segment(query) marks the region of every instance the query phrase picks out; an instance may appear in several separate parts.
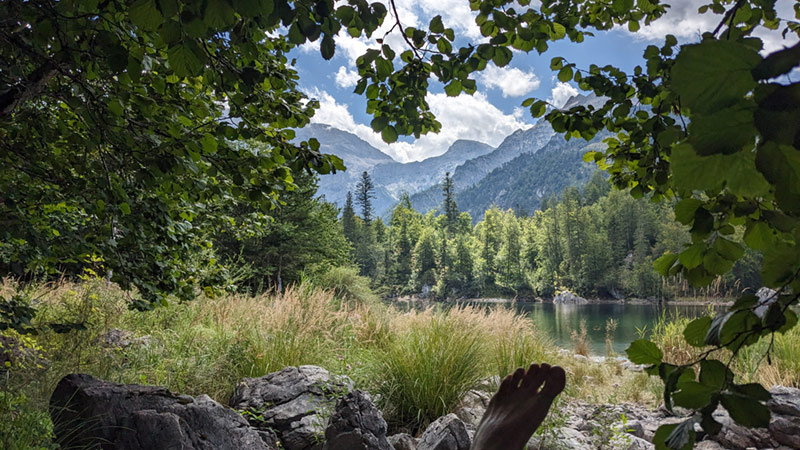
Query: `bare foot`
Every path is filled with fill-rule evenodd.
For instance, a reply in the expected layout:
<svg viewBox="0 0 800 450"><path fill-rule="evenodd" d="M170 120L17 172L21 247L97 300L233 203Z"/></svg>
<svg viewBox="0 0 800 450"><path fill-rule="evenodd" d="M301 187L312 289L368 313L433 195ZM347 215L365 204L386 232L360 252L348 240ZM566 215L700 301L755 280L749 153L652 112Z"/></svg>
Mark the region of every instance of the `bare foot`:
<svg viewBox="0 0 800 450"><path fill-rule="evenodd" d="M471 450L522 450L530 438L544 420L556 396L563 391L566 381L565 371L558 366L532 364L526 373L521 367L503 380L497 392L492 398L475 434Z"/></svg>

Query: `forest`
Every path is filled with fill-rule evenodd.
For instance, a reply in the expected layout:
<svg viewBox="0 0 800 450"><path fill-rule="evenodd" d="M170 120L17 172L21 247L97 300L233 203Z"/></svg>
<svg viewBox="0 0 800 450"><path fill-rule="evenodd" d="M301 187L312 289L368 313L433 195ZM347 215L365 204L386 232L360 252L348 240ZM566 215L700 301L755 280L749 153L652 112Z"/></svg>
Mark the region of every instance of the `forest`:
<svg viewBox="0 0 800 450"><path fill-rule="evenodd" d="M378 290L388 296L413 295L428 291L437 299L502 296L513 298L552 297L557 291L570 290L584 296L599 298L622 298L733 297L745 289L757 290L761 285L759 273L760 254L749 249L724 276L719 276L709 287L699 290L691 288L679 277L665 278L653 269L653 261L666 252L677 253L691 240L689 228L675 222L671 204L652 202L648 197L635 199L626 192L612 189L603 173L598 170L583 189L567 188L559 196L544 200L542 209L528 216L494 207L486 211L481 220L475 223L468 213L459 211L452 190L452 181L447 173L441 185L442 206L423 215L414 210L406 196L392 211L386 223L371 214L369 173L363 173L354 200L351 193L342 212L342 229L352 248L351 255L361 274L370 278Z"/></svg>

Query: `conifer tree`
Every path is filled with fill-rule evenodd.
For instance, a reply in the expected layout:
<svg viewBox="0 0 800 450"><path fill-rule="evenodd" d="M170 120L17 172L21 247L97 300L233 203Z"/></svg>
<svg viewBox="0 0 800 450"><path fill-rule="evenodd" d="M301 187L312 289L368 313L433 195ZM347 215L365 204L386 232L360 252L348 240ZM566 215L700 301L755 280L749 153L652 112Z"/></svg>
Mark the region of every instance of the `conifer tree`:
<svg viewBox="0 0 800 450"><path fill-rule="evenodd" d="M356 201L361 208L362 216L365 225L369 226L372 220L372 215L373 211L371 201L375 197L374 190L374 185L367 171L364 171L357 185L356 197Z"/></svg>
<svg viewBox="0 0 800 450"><path fill-rule="evenodd" d="M446 229L449 234L452 234L456 228L458 221L459 211L455 199L455 195L453 181L448 171L445 175L443 184L444 206L446 221Z"/></svg>
<svg viewBox="0 0 800 450"><path fill-rule="evenodd" d="M355 244L357 240L357 227L356 218L353 206L352 192L348 191L347 193L345 205L342 211L342 226L344 235L351 244Z"/></svg>

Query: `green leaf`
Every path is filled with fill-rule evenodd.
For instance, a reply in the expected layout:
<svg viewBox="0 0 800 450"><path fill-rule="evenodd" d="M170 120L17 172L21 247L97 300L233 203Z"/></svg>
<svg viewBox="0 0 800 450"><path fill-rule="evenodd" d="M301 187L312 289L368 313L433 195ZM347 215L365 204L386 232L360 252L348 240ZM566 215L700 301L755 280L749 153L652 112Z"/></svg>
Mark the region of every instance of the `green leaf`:
<svg viewBox="0 0 800 450"><path fill-rule="evenodd" d="M670 253L666 253L654 261L653 266L655 270L663 276L668 276L670 270L678 259L679 255Z"/></svg>
<svg viewBox="0 0 800 450"><path fill-rule="evenodd" d="M772 247L775 242L775 231L767 224L763 222L750 222L748 225L744 235L744 241L749 247L758 250L765 250Z"/></svg>
<svg viewBox="0 0 800 450"><path fill-rule="evenodd" d="M689 345L696 347L703 347L705 344L705 338L711 325L712 320L710 316L704 316L691 321L685 328L683 332L684 338Z"/></svg>
<svg viewBox="0 0 800 450"><path fill-rule="evenodd" d="M689 144L679 144L673 148L671 159L671 168L673 172L674 185L679 186L687 191L693 190L716 192L726 186L735 195L754 197L766 194L769 190L770 186L755 166L755 153L747 151L740 151L730 155L718 154L707 156L699 156Z"/></svg>
<svg viewBox="0 0 800 450"><path fill-rule="evenodd" d="M429 26L429 30L433 33L443 33L444 31L444 26L442 22L442 18L441 15L437 15L431 19Z"/></svg>
<svg viewBox="0 0 800 450"><path fill-rule="evenodd" d="M383 115L374 118L371 122L371 128L376 132L380 132L387 126L389 121L387 116Z"/></svg>
<svg viewBox="0 0 800 450"><path fill-rule="evenodd" d="M751 428L768 427L770 420L770 411L765 405L754 398L737 393L723 394L720 399L723 406L728 412L733 420L740 425Z"/></svg>
<svg viewBox="0 0 800 450"><path fill-rule="evenodd" d="M757 133L754 122L752 107L743 107L738 105L731 108L725 108L706 114L693 114L689 128L689 142L699 155L710 155L720 153L729 154L739 151L746 146L752 147Z"/></svg>
<svg viewBox="0 0 800 450"><path fill-rule="evenodd" d="M676 220L684 224L690 224L694 218L695 213L697 209L703 203L699 200L694 198L685 198L676 203L674 209Z"/></svg>
<svg viewBox="0 0 800 450"><path fill-rule="evenodd" d="M444 89L446 94L449 96L454 97L459 95L462 89L462 83L458 80L454 80L447 85L446 85Z"/></svg>
<svg viewBox="0 0 800 450"><path fill-rule="evenodd" d="M334 56L335 50L335 43L333 38L329 35L325 35L321 42L320 49L322 57L326 60L330 60Z"/></svg>
<svg viewBox="0 0 800 450"><path fill-rule="evenodd" d="M206 8L204 9L203 20L210 28L220 29L224 29L236 22L235 11L228 2L224 0L207 0Z"/></svg>
<svg viewBox="0 0 800 450"><path fill-rule="evenodd" d="M204 63L199 56L199 49L193 41L189 41L173 46L168 51L169 63L176 75L183 77L195 76L200 74L204 67Z"/></svg>
<svg viewBox="0 0 800 450"><path fill-rule="evenodd" d="M744 248L739 244L721 237L717 237L712 247L719 255L730 261L736 261L744 254Z"/></svg>
<svg viewBox="0 0 800 450"><path fill-rule="evenodd" d="M715 360L701 360L700 367L699 382L715 390L720 390L733 381L734 374L722 362Z"/></svg>
<svg viewBox="0 0 800 450"><path fill-rule="evenodd" d="M683 266L688 269L692 269L699 266L703 261L703 256L706 250L706 246L704 242L701 241L694 244L687 249L680 253L679 258L680 261Z"/></svg>
<svg viewBox="0 0 800 450"><path fill-rule="evenodd" d="M659 348L652 342L645 339L639 339L632 342L626 351L629 360L635 364L640 364L653 365L662 363L663 354Z"/></svg>
<svg viewBox="0 0 800 450"><path fill-rule="evenodd" d="M768 142L757 149L756 164L759 172L775 185L775 198L783 210L789 214L800 215L800 151L790 146Z"/></svg>
<svg viewBox="0 0 800 450"><path fill-rule="evenodd" d="M696 436L694 429L694 420L690 419L686 421L678 424L663 425L659 427L654 435L653 440L656 450L692 450Z"/></svg>
<svg viewBox="0 0 800 450"><path fill-rule="evenodd" d="M395 142L398 138L398 134L394 127L395 126L388 125L381 131L381 135L384 142L391 143Z"/></svg>
<svg viewBox="0 0 800 450"><path fill-rule="evenodd" d="M683 407L693 409L699 409L705 407L710 401L712 395L715 391L715 388L693 381L678 383L678 389L672 396L674 404Z"/></svg>
<svg viewBox="0 0 800 450"><path fill-rule="evenodd" d="M682 105L697 113L709 113L729 106L737 102L756 86L751 71L762 61L756 50L732 40L719 40L708 39L698 44L684 46L677 57L671 71L672 86L680 97Z"/></svg>
<svg viewBox="0 0 800 450"><path fill-rule="evenodd" d="M507 65L511 61L512 57L512 51L505 47L496 47L493 55L492 60L497 67L503 67Z"/></svg>
<svg viewBox="0 0 800 450"><path fill-rule="evenodd" d="M136 0L129 8L128 13L131 20L137 27L150 31L155 30L160 26L164 19L161 13L158 9L155 0Z"/></svg>
<svg viewBox="0 0 800 450"><path fill-rule="evenodd" d="M131 214L131 209L130 205L126 202L124 202L119 205L119 207L120 211L124 214L127 215Z"/></svg>
<svg viewBox="0 0 800 450"><path fill-rule="evenodd" d="M563 68L559 71L558 76L559 81L563 82L567 82L573 79L573 69L568 66Z"/></svg>

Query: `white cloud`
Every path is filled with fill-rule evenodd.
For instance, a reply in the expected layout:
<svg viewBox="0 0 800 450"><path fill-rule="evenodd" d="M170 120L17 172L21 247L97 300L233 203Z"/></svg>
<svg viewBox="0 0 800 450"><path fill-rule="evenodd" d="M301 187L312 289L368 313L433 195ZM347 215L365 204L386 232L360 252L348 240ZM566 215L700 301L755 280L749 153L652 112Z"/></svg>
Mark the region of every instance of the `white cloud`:
<svg viewBox="0 0 800 450"><path fill-rule="evenodd" d="M483 94L477 93L472 96L464 95L457 97L449 97L444 94L428 94L427 99L432 110L442 124L442 130L437 134L428 134L412 142L399 141L393 144L385 144L378 133L374 133L368 125L357 123L348 109L347 105L337 103L333 97L325 91L315 89L307 95L319 100L320 107L311 121L326 124L353 133L398 161L405 162L424 159L444 153L456 139L470 139L496 146L500 144L505 137L520 128L526 128L531 125L523 121L521 113L507 115L491 104Z"/></svg>
<svg viewBox="0 0 800 450"><path fill-rule="evenodd" d="M347 69L345 66L340 66L338 71L335 75L335 81L338 86L343 88L354 87L357 83L361 76L355 71Z"/></svg>
<svg viewBox="0 0 800 450"><path fill-rule="evenodd" d="M570 84L561 82L557 82L551 92L551 96L547 100L550 104L557 108L564 106L570 98L578 94L578 90Z"/></svg>
<svg viewBox="0 0 800 450"><path fill-rule="evenodd" d="M723 16L709 12L701 15L698 11L699 6L705 2L699 3L695 0L672 0L665 16L631 34L636 38L663 43L664 37L668 34L674 35L682 42L694 42L700 40L702 33L713 31L721 21ZM796 43L798 39L789 32L786 39L781 38L781 30L775 31L762 28L756 30L754 35L761 38L764 42L764 52L768 53ZM776 7L778 18L794 18L793 0L777 0ZM618 27L628 33L627 28Z"/></svg>
<svg viewBox="0 0 800 450"><path fill-rule="evenodd" d="M486 68L479 76L483 84L490 88L496 88L501 90L503 97L516 97L525 95L538 88L540 84L538 77L532 72L526 72L514 67L507 67L499 68L493 64L489 64Z"/></svg>

